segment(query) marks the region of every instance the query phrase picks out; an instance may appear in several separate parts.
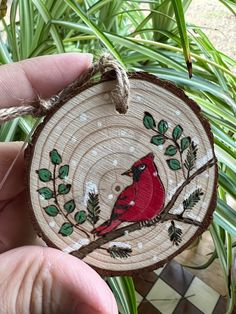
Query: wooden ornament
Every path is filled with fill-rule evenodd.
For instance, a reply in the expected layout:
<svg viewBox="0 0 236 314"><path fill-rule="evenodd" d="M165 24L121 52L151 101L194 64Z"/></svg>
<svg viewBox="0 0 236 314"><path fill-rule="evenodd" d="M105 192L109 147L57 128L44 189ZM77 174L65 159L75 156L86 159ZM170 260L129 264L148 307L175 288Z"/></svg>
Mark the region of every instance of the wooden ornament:
<svg viewBox="0 0 236 314"><path fill-rule="evenodd" d="M130 102L128 112L124 115L118 114L113 105L111 95L115 88L117 81L105 79L96 84L86 84L68 95L64 95L53 110L44 120L35 133L32 144L28 151L28 185L34 225L38 233L47 244L82 259L102 274L111 275L136 273L143 269L154 269L162 265L189 246L191 242L209 226L216 203L217 166L213 148L213 141L209 124L203 117L198 106L184 94L182 90L167 82L162 81L148 74L130 74Z"/></svg>

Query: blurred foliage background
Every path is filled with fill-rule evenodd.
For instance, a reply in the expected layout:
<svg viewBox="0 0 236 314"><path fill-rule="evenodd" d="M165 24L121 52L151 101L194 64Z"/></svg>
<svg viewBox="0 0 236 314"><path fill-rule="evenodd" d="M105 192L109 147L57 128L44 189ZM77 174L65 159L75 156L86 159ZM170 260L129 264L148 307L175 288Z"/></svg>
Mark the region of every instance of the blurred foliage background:
<svg viewBox="0 0 236 314"><path fill-rule="evenodd" d="M192 0L167 0L145 1L132 0L128 1L118 0L57 0L14 0L7 4L5 0L0 1L0 65L38 56L72 51L93 53L96 60L104 51L110 53L129 71L145 71L172 82L185 90L186 94L200 105L205 116L210 121L215 143L215 150L218 160L219 171L218 188L218 201L212 224L209 229L215 245L215 250L210 257L206 266L210 264L215 258L219 259L224 276L227 293L228 305L227 313L232 313L235 302L234 259L233 249L235 245L236 229L236 211L231 207L236 198L236 145L235 141L236 119L236 91L235 87L236 77L232 70L236 68L236 61L225 54L217 50L204 32L200 27L185 23L185 13ZM115 277L106 279L116 297L121 313L137 313L134 286L131 277ZM19 117L0 126L0 141L25 140L36 122L32 117ZM219 0L231 12L236 16L236 0Z"/></svg>

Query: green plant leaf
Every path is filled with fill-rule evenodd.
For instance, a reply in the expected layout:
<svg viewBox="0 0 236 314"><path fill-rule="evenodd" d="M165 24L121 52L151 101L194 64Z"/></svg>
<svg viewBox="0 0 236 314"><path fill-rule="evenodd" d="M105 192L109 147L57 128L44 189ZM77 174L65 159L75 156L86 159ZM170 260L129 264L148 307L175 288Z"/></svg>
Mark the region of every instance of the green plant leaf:
<svg viewBox="0 0 236 314"><path fill-rule="evenodd" d="M58 177L61 179L64 179L68 176L69 172L69 165L64 165L59 168L59 173Z"/></svg>
<svg viewBox="0 0 236 314"><path fill-rule="evenodd" d="M125 68L124 64L119 54L110 41L105 34L105 32L100 30L98 26L92 22L91 18L88 17L73 0L65 0L65 1L80 18L93 32L96 36L96 37L100 39L103 44L108 50L123 66Z"/></svg>
<svg viewBox="0 0 236 314"><path fill-rule="evenodd" d="M150 142L155 145L158 146L164 143L165 141L164 137L162 136L164 135L159 134L161 135L155 135L152 137Z"/></svg>
<svg viewBox="0 0 236 314"><path fill-rule="evenodd" d="M69 193L71 188L71 184L59 184L58 189L58 193L59 195L63 195Z"/></svg>
<svg viewBox="0 0 236 314"><path fill-rule="evenodd" d="M46 187L44 187L37 190L37 191L44 199L48 200L52 198L53 196L53 192L50 188Z"/></svg>
<svg viewBox="0 0 236 314"><path fill-rule="evenodd" d="M67 213L72 213L74 210L76 206L75 207L75 203L73 199L69 201L64 204L64 206L63 206Z"/></svg>
<svg viewBox="0 0 236 314"><path fill-rule="evenodd" d="M175 15L176 20L179 33L183 50L184 55L188 70L190 79L192 76L192 65L190 52L190 48L189 43L188 36L185 19L184 10L184 5L182 0L172 0L171 2L174 9Z"/></svg>
<svg viewBox="0 0 236 314"><path fill-rule="evenodd" d="M44 207L45 212L50 216L54 217L57 216L58 212L59 214L59 209L54 205L50 205L46 207Z"/></svg>
<svg viewBox="0 0 236 314"><path fill-rule="evenodd" d="M181 167L180 162L176 159L169 159L168 158L167 163L170 169L175 171L181 169Z"/></svg>
<svg viewBox="0 0 236 314"><path fill-rule="evenodd" d="M180 138L183 132L183 128L179 125L178 125L173 129L172 136L175 141L176 141Z"/></svg>
<svg viewBox="0 0 236 314"><path fill-rule="evenodd" d="M165 120L161 120L158 124L158 131L162 134L166 133L166 132L168 129L168 124Z"/></svg>
<svg viewBox="0 0 236 314"><path fill-rule="evenodd" d="M37 170L36 171L37 175L38 174L39 179L43 182L49 182L52 178L52 174L48 169L44 168L41 169Z"/></svg>
<svg viewBox="0 0 236 314"><path fill-rule="evenodd" d="M85 222L87 218L87 214L86 211L82 210L80 211L79 211L75 214L74 218L77 223L81 224Z"/></svg>
<svg viewBox="0 0 236 314"><path fill-rule="evenodd" d="M60 229L58 233L65 237L68 236L70 236L73 232L73 225L70 223L63 223L63 224Z"/></svg>
<svg viewBox="0 0 236 314"><path fill-rule="evenodd" d="M61 163L62 161L61 155L60 155L56 149L54 149L49 153L51 161L54 165L57 165Z"/></svg>
<svg viewBox="0 0 236 314"><path fill-rule="evenodd" d="M189 137L185 137L181 139L181 143L180 144L181 148L181 152L182 152L189 147L191 140L191 138Z"/></svg>
<svg viewBox="0 0 236 314"><path fill-rule="evenodd" d="M166 149L164 154L168 156L174 156L176 154L177 150L177 148L173 145L169 145Z"/></svg>
<svg viewBox="0 0 236 314"><path fill-rule="evenodd" d="M143 122L144 126L148 129L154 129L152 128L156 127L156 125L155 121L153 117L150 113L146 112L144 112Z"/></svg>

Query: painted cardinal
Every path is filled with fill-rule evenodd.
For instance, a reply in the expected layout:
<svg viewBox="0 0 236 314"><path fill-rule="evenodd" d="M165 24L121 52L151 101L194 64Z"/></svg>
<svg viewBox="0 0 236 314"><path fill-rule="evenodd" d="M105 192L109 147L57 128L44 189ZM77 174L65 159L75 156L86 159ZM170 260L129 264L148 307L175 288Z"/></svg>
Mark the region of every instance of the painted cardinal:
<svg viewBox="0 0 236 314"><path fill-rule="evenodd" d="M118 197L115 203L109 220L106 221L101 225L93 230L91 232L100 236L106 234L114 229L123 222L140 222L152 219L161 212L164 206L165 194L164 187L158 173L157 168L154 162L154 155L150 153L134 163L130 169L122 174L133 178L133 183L125 188Z"/></svg>

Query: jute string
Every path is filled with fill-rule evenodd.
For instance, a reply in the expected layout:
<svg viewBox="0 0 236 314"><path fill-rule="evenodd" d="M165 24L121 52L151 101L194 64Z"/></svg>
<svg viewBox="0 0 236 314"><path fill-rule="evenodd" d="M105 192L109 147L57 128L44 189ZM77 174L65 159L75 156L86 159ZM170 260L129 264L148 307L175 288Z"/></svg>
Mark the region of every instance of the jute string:
<svg viewBox="0 0 236 314"><path fill-rule="evenodd" d="M70 94L74 94L84 85L94 81L94 77L98 74L103 76L109 73L115 74L115 78L117 82L115 89L111 93L111 97L117 111L121 114L125 114L128 109L130 90L130 86L128 77L126 72L119 63L115 60L108 54L104 54L97 63L94 64L77 79L60 92L58 95L54 96L48 100L44 100L39 97L35 100L24 105L5 108L0 109L0 123L13 119L20 116L27 115L31 115L35 117L42 117L47 115L54 106L56 106L61 99L65 100L70 98Z"/></svg>

